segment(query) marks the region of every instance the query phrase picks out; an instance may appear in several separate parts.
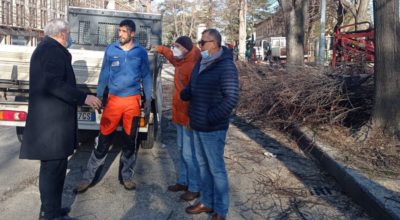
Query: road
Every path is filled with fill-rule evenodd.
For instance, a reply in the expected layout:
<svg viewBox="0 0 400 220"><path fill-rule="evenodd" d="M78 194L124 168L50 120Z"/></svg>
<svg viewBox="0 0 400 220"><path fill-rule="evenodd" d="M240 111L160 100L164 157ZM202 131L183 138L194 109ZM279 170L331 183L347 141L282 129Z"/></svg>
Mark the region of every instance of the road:
<svg viewBox="0 0 400 220"><path fill-rule="evenodd" d="M356 205L345 194L331 176L324 170L308 155L299 149L293 141L284 134L272 129L263 130L243 122L240 118L234 117L231 122L227 137L224 157L228 171L230 186L230 207L228 219L273 219L277 220L290 219L328 219L341 220L370 219L360 207ZM83 132L79 134L85 137L79 150L70 157L63 197L63 206L73 206L69 216L84 220L155 219L210 219L210 214L187 215L184 210L187 206L196 202L186 202L179 199L181 194L167 191L167 186L175 183L178 174L179 158L176 143L176 130L171 120L171 106L174 68L170 64L166 64L162 73L164 97L161 131L153 149L149 150L140 149L134 180L139 184L136 191L127 191L118 183L117 174L121 144L118 136L107 158L101 180L84 194L74 195L73 190L79 182L89 157L93 144L94 133ZM15 127L0 127L0 219L20 220L38 219L40 200L38 186L39 161L18 160L20 145L15 134ZM265 152L270 153L277 157L265 156Z"/></svg>

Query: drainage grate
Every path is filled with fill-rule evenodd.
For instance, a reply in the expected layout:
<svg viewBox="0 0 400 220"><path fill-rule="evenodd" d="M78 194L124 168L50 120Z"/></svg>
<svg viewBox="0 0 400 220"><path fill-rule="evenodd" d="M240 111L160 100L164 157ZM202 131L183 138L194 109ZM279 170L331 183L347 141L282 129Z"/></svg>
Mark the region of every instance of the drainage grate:
<svg viewBox="0 0 400 220"><path fill-rule="evenodd" d="M332 195L332 193L331 189L330 189L326 187L311 187L309 191L311 195L322 196L328 196Z"/></svg>
<svg viewBox="0 0 400 220"><path fill-rule="evenodd" d="M90 21L79 21L79 26L78 39L78 43L81 44L91 44L90 39Z"/></svg>

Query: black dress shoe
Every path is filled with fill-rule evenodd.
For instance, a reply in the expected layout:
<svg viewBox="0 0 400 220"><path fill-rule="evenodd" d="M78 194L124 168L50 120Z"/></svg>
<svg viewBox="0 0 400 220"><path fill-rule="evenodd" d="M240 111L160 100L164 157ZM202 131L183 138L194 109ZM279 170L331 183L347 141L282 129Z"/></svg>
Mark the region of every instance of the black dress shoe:
<svg viewBox="0 0 400 220"><path fill-rule="evenodd" d="M53 219L39 218L39 220L77 220L79 219L68 217L70 216L66 215L64 216L63 216Z"/></svg>
<svg viewBox="0 0 400 220"><path fill-rule="evenodd" d="M71 211L71 207L65 207L60 209L60 214L61 216L65 216L69 214Z"/></svg>
<svg viewBox="0 0 400 220"><path fill-rule="evenodd" d="M79 219L69 217L67 214L66 216L64 216L54 219L55 220L77 220Z"/></svg>
<svg viewBox="0 0 400 220"><path fill-rule="evenodd" d="M65 207L60 209L60 215L62 216L54 219L50 219L42 218L39 217L39 220L58 220L71 219L69 220L73 219L72 220L74 219L68 216L68 215L71 211L71 207Z"/></svg>

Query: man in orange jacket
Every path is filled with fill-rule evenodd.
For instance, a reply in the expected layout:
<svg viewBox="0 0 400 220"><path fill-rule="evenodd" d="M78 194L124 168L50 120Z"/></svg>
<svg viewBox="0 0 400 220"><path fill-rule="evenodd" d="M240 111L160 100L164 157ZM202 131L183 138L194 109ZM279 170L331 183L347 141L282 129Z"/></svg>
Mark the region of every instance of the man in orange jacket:
<svg viewBox="0 0 400 220"><path fill-rule="evenodd" d="M186 191L181 197L183 200L190 201L200 196L200 175L199 166L196 157L194 146L193 133L190 128L191 127L185 128L189 121L188 110L189 102L183 102L180 97L180 93L189 83L193 68L201 56L198 48L193 44L191 39L185 35L177 39L174 45L174 49L172 51L167 47L155 45L151 48L150 52L157 52L165 56L175 68L174 82L175 86L173 97L172 120L175 124L177 128L177 139L178 149L180 152L180 173L176 184L168 187L168 190L173 192L182 191Z"/></svg>

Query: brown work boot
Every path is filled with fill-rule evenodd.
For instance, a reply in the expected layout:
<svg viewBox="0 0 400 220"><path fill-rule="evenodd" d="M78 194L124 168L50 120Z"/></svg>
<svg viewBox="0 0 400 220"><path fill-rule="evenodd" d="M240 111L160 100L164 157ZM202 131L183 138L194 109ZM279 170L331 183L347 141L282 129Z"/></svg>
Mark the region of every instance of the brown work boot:
<svg viewBox="0 0 400 220"><path fill-rule="evenodd" d="M224 218L220 215L217 213L215 213L211 219L212 220L225 220L225 218Z"/></svg>
<svg viewBox="0 0 400 220"><path fill-rule="evenodd" d="M182 185L178 183L172 186L170 186L169 185L168 190L174 192L182 191L186 191L188 190L188 186L186 185Z"/></svg>
<svg viewBox="0 0 400 220"><path fill-rule="evenodd" d="M132 190L136 189L136 184L131 180L127 180L129 181L125 181L124 184L124 188L127 190Z"/></svg>
<svg viewBox="0 0 400 220"><path fill-rule="evenodd" d="M189 214L196 214L204 212L210 213L214 212L214 209L206 208L208 207L204 206L201 202L196 205L194 205L187 207L185 211Z"/></svg>
<svg viewBox="0 0 400 220"><path fill-rule="evenodd" d="M188 190L189 191L187 191L183 194L181 195L181 199L188 201L190 201L194 199L199 197L200 195L200 193L198 192L192 192Z"/></svg>
<svg viewBox="0 0 400 220"><path fill-rule="evenodd" d="M76 193L82 193L86 192L91 184L89 183L81 182L78 186L74 191Z"/></svg>

